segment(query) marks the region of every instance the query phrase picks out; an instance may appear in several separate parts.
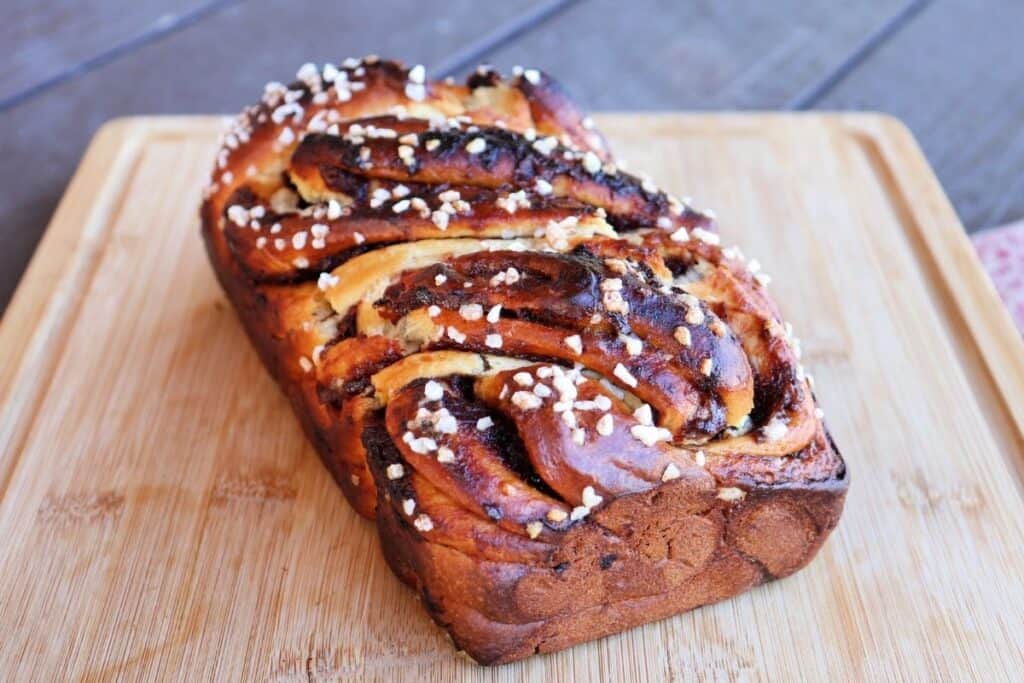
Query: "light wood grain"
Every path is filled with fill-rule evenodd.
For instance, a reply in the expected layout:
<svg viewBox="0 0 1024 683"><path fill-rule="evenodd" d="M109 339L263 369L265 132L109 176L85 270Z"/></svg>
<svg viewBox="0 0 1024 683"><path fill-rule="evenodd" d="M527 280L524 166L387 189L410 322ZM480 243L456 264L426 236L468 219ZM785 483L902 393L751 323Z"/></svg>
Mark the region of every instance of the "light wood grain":
<svg viewBox="0 0 1024 683"><path fill-rule="evenodd" d="M204 258L195 217L200 184L210 162L217 123L209 118L124 120L103 131L89 153L0 329L4 365L0 441L5 485L0 511L0 677L21 680L87 679L466 680L849 679L1012 679L1024 664L1017 642L1024 629L1024 505L1017 467L1024 463L1024 350L969 249L947 201L906 131L891 119L867 116L619 116L600 117L616 148L670 189L718 210L725 240L738 242L776 277L771 286L800 335L828 421L853 473L844 519L815 562L801 573L723 603L560 653L487 670L458 659L409 592L386 570L372 527L348 509L249 346Z"/></svg>

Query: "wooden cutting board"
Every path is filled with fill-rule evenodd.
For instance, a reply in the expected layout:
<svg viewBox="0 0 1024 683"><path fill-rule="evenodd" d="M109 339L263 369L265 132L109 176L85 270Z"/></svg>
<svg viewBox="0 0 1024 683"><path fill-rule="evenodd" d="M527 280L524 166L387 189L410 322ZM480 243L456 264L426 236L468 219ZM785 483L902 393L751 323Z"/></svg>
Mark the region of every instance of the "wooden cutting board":
<svg viewBox="0 0 1024 683"><path fill-rule="evenodd" d="M804 572L722 603L559 653L487 670L458 658L413 596L385 567L372 526L349 510L252 350L208 267L198 234L197 206L221 121L214 118L151 118L115 120L96 136L0 326L0 679L334 680L630 680L676 678L813 679L1004 679L1023 671L1024 597L1024 348L974 256L962 228L912 138L898 122L874 115L618 115L599 118L621 156L671 190L717 210L726 243L737 242L775 277L771 286L800 337L827 419L853 473L844 519L817 559Z"/></svg>

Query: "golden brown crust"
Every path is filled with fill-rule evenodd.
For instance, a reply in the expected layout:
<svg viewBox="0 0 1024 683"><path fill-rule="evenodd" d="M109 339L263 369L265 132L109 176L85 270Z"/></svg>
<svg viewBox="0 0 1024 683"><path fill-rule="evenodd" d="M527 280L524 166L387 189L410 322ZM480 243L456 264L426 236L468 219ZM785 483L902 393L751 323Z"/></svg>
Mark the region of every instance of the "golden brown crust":
<svg viewBox="0 0 1024 683"><path fill-rule="evenodd" d="M227 132L200 215L210 260L262 359L289 397L309 437L357 512L377 521L386 557L397 575L418 590L433 617L471 657L485 664L554 650L721 599L806 565L838 521L847 485L846 467L825 429L799 360L799 345L766 292L754 263L719 245L710 218L616 167L599 133L545 73L521 70L510 81L482 68L463 86L425 81L422 70L369 58L320 69L306 64L291 85L269 84L262 103L245 111Z"/></svg>

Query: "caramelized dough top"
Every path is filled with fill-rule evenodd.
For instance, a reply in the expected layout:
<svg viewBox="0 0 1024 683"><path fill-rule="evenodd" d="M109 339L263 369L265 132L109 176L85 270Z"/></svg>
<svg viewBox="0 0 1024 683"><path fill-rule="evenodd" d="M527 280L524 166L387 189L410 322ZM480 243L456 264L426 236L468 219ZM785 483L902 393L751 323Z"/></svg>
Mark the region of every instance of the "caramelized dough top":
<svg viewBox="0 0 1024 683"><path fill-rule="evenodd" d="M225 135L203 208L216 219L223 240L244 276L279 307L278 335L289 343L288 371L313 383L326 409L354 436L346 442L365 459L359 425L374 414L395 461L381 463L390 499L424 535L435 527L416 495L428 496L433 509L462 510L470 527L523 538L516 552L532 553L611 498L649 489L680 477L709 479L727 491L830 476L836 461L799 360L799 346L763 287L767 281L737 249L722 249L711 217L617 167L601 136L549 77L532 69L508 79L482 68L463 85L426 81L419 68L368 58L322 69L306 64L291 85L269 84L262 101L241 114Z"/></svg>

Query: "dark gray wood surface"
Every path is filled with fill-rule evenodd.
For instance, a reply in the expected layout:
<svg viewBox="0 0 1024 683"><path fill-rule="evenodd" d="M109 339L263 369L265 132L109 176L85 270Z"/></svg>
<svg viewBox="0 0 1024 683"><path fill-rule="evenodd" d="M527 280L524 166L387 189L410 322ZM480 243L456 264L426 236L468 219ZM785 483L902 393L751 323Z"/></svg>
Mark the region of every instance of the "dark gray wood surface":
<svg viewBox="0 0 1024 683"><path fill-rule="evenodd" d="M0 43L3 47L3 58L0 62L0 107L5 107L23 99L46 85L70 76L85 65L129 50L141 40L171 30L203 12L216 3L211 0L153 0L145 2L112 2L108 0L5 0L0 25Z"/></svg>
<svg viewBox="0 0 1024 683"><path fill-rule="evenodd" d="M592 109L863 109L888 111L904 119L921 141L970 231L1024 215L1024 61L1016 41L1024 18L1024 4L1018 0L863 0L854 4L826 0L702 0L686 1L541 0L508 2L385 0L372 3L315 3L304 0L162 0L66 2L17 0L0 27L5 59L0 64L0 180L8 190L0 199L0 310L5 305L91 135L106 119L130 114L233 112L259 95L265 80L288 78L303 61L324 61L373 52L427 65L432 75L463 74L482 60L507 68L517 63L549 69Z"/></svg>
<svg viewBox="0 0 1024 683"><path fill-rule="evenodd" d="M1002 2L994 0L947 0L931 4L815 105L822 109L879 109L901 118L917 137L968 230L994 226L1024 218L1024 1Z"/></svg>
<svg viewBox="0 0 1024 683"><path fill-rule="evenodd" d="M487 54L484 58L505 69L524 62L548 70L568 86L586 107L602 110L665 110L776 109L784 107L799 91L824 78L868 35L896 12L892 0L861 0L839 13L834 0L774 0L770 2L686 2L654 0L638 4L616 0L591 0L576 4L519 39Z"/></svg>

